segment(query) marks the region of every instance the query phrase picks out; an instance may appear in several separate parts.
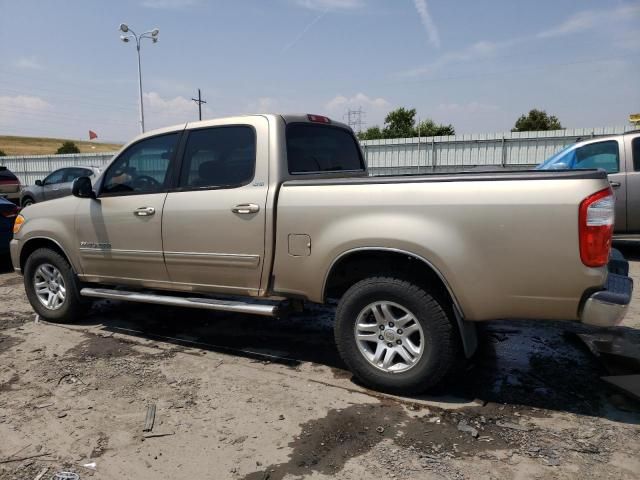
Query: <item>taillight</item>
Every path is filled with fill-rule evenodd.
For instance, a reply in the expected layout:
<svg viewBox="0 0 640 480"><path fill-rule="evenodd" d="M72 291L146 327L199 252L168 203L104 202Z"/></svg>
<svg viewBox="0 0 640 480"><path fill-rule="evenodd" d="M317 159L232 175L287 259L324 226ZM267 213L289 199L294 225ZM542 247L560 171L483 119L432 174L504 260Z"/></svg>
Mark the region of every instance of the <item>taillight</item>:
<svg viewBox="0 0 640 480"><path fill-rule="evenodd" d="M15 207L10 207L6 209L2 210L0 210L0 215L1 215L6 218L13 218L17 215L19 210L17 206Z"/></svg>
<svg viewBox="0 0 640 480"><path fill-rule="evenodd" d="M579 229L580 253L583 264L590 267L601 267L608 263L614 226L614 213L615 199L611 189L607 188L588 197L581 202L579 210Z"/></svg>
<svg viewBox="0 0 640 480"><path fill-rule="evenodd" d="M319 123L329 124L332 122L331 121L328 117L319 115L309 114L307 116L310 122Z"/></svg>

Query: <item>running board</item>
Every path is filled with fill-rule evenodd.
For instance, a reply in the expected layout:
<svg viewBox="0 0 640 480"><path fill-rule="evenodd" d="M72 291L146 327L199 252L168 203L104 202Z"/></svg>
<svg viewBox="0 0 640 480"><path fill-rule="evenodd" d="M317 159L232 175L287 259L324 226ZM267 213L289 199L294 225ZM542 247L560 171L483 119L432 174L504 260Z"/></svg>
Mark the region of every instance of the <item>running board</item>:
<svg viewBox="0 0 640 480"><path fill-rule="evenodd" d="M222 311L253 314L273 317L278 315L278 306L270 304L258 304L236 301L201 298L189 298L166 295L134 292L110 289L105 289L83 288L80 292L81 296L145 303Z"/></svg>

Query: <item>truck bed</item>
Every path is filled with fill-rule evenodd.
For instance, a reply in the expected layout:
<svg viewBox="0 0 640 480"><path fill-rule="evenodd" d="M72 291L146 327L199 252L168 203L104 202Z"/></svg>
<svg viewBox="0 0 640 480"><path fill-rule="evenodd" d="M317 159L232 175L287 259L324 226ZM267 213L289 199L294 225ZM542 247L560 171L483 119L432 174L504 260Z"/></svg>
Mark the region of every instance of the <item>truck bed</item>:
<svg viewBox="0 0 640 480"><path fill-rule="evenodd" d="M274 273L274 291L304 296L314 301L323 301L325 278L331 266L327 261L360 249L382 249L410 253L431 265L455 294L455 300L466 319L479 321L509 317L577 320L582 297L587 290L600 288L606 281L606 268L588 268L581 262L579 250L578 207L585 198L609 186L605 172L594 170L575 171L510 171L423 175L296 180L284 182L278 195ZM287 249L290 233L304 234L310 238L310 256L292 256Z"/></svg>

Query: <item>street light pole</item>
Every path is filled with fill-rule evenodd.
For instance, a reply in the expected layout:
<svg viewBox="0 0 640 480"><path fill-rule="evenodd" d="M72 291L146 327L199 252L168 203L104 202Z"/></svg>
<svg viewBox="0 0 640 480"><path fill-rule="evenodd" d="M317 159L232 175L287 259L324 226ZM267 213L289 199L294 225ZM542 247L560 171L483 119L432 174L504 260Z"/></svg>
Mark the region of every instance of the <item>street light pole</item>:
<svg viewBox="0 0 640 480"><path fill-rule="evenodd" d="M144 118L143 96L142 85L141 60L140 49L140 44L138 39L137 46L138 67L139 87L139 109L140 117L139 121L140 123L141 133L145 133Z"/></svg>
<svg viewBox="0 0 640 480"><path fill-rule="evenodd" d="M159 28L155 28L140 35L138 35L125 24L123 22L119 28L121 32L130 34L128 35L121 35L120 38L123 42L128 43L132 38L135 39L138 61L139 107L140 117L139 121L140 125L141 133L145 132L144 119L143 92L142 87L141 56L141 42L143 38L150 38L154 44L158 41Z"/></svg>

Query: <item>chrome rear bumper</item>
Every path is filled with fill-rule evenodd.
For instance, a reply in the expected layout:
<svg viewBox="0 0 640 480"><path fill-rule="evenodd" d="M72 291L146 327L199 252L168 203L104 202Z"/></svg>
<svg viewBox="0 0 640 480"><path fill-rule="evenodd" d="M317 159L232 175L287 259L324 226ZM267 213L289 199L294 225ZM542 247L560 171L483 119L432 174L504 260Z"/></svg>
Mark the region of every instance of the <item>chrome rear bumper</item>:
<svg viewBox="0 0 640 480"><path fill-rule="evenodd" d="M606 284L603 290L593 293L586 301L581 316L582 323L597 326L608 327L617 325L622 322L631 301L633 290L633 280L627 275L628 269L628 262L617 251L613 251L612 257Z"/></svg>

